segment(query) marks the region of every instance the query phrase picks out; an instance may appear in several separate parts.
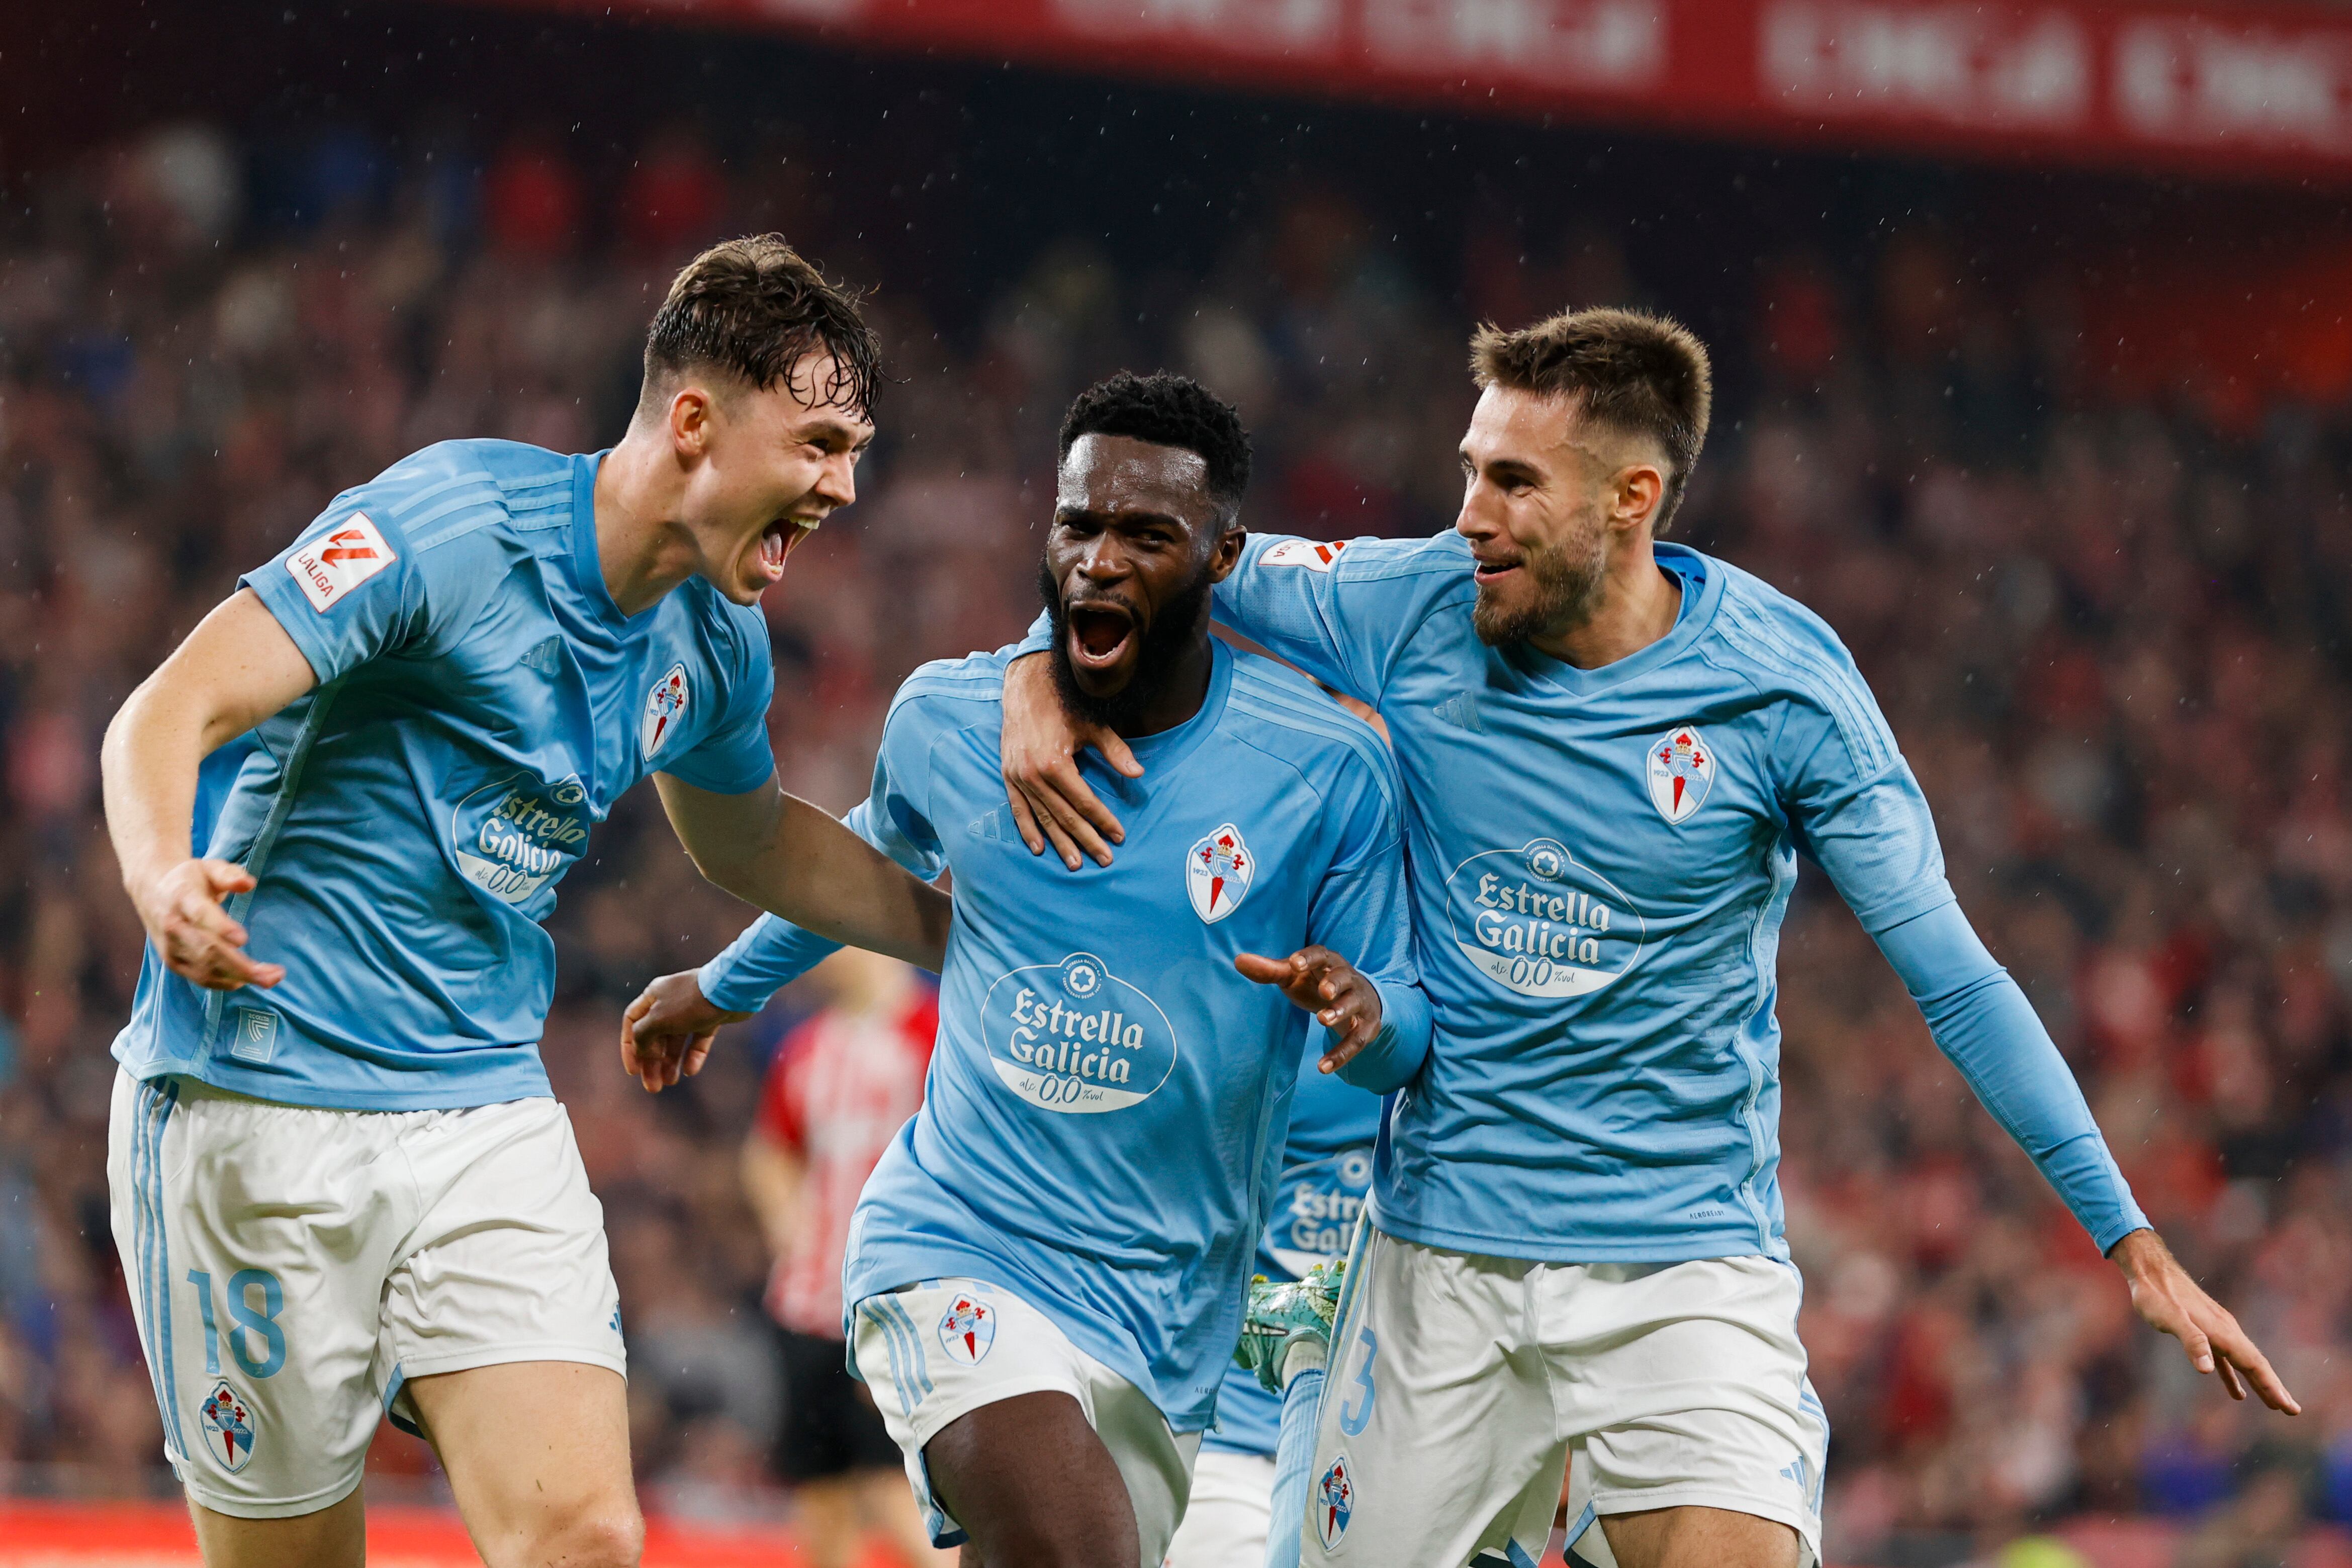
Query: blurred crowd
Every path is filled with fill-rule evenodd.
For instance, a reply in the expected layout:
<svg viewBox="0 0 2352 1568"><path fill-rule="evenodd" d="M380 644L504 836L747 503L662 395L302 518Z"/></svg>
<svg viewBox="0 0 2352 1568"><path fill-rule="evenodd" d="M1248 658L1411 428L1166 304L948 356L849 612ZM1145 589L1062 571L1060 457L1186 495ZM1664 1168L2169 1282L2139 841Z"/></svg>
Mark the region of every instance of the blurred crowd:
<svg viewBox="0 0 2352 1568"><path fill-rule="evenodd" d="M1816 1385L1836 1426L1828 1515L1838 1561L1950 1562L2075 1514L2174 1516L2197 1563L2257 1562L2314 1521L2351 1518L2352 1273L2352 607L2343 411L2279 402L2215 429L2197 395L2119 397L2084 349L2085 300L2064 276L1979 274L1928 224L1889 232L1862 264L1770 257L1715 330L1728 394L1676 532L1803 598L1853 649L1935 805L1963 904L2051 1025L2147 1210L2188 1264L2251 1325L2307 1407L2294 1422L2231 1401L2134 1321L2119 1281L1963 1087L1853 921L1809 870L1781 948L1787 1191ZM773 150L723 162L688 132L656 135L615 179L593 179L546 137L474 150L419 133L394 158L353 131L261 149L183 125L38 175L0 225L0 1471L16 1489L94 1495L159 1489L159 1434L105 1215L106 1046L126 1015L142 939L102 833L95 752L105 719L189 626L341 490L436 439L496 434L576 451L610 444L635 397L638 336L672 269L711 236L777 227L855 281L873 254L840 187ZM802 549L766 606L779 673L772 734L786 786L837 810L862 796L885 703L915 663L1011 641L1029 618L1059 411L1085 382L1118 366L1184 368L1241 404L1259 446L1249 525L1326 536L1431 533L1453 518L1468 327L1577 303L1657 304L1603 202L1557 225L1469 233L1444 277L1402 259L1381 214L1301 177L1202 273L1118 264L1089 241L1040 233L1025 272L969 309L887 287L873 301L894 372L858 501ZM700 884L642 791L604 826L554 917L563 978L544 1051L606 1210L629 1330L636 1458L655 1507L735 1514L789 1506L764 1469L780 1390L759 1299L769 1262L737 1160L765 1055L809 1004L791 992L723 1046L689 1092L649 1099L618 1071L619 1009L648 977L699 961L739 928L744 908ZM373 1458L381 1486L432 1486L430 1456L388 1435Z"/></svg>

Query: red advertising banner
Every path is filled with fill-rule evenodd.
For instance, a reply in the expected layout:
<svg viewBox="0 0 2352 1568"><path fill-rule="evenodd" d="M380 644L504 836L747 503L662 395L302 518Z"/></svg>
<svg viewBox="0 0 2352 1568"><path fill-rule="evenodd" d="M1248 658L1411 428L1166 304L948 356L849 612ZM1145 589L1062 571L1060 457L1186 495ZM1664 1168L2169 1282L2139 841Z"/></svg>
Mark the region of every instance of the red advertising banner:
<svg viewBox="0 0 2352 1568"><path fill-rule="evenodd" d="M2339 178L2352 172L2352 19L2317 7L2235 6L2213 10L2072 0L1976 5L1969 0L622 0L641 16L801 32L845 43L1511 114L1799 140L1980 152L2063 162L2201 168L2210 172ZM608 13L607 0L527 0L548 8Z"/></svg>

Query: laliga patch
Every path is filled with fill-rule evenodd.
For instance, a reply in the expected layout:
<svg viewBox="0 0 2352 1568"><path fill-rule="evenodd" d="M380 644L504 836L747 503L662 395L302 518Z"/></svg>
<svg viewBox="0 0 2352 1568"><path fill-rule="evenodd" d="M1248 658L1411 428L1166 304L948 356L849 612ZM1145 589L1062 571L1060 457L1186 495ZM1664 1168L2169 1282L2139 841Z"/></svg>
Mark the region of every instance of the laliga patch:
<svg viewBox="0 0 2352 1568"><path fill-rule="evenodd" d="M1338 1548L1349 1527L1353 1510L1352 1479L1348 1458L1341 1453L1318 1479L1311 1503L1311 1521L1325 1550Z"/></svg>
<svg viewBox="0 0 2352 1568"><path fill-rule="evenodd" d="M689 703L690 689L683 662L674 664L649 691L641 719L641 756L650 761L673 731L682 727L683 718Z"/></svg>
<svg viewBox="0 0 2352 1568"><path fill-rule="evenodd" d="M1328 573L1349 541L1343 540L1324 542L1300 538L1286 538L1270 547L1261 559L1261 565L1301 567L1320 573Z"/></svg>
<svg viewBox="0 0 2352 1568"><path fill-rule="evenodd" d="M989 1353L996 1334L997 1314L993 1308L972 1293L958 1292L939 1325L939 1338L947 1354L961 1365L977 1365Z"/></svg>
<svg viewBox="0 0 2352 1568"><path fill-rule="evenodd" d="M1684 725L1670 730L1650 745L1647 759L1648 788L1653 803L1669 824L1680 824L1696 810L1707 796L1717 767L1715 753L1695 727Z"/></svg>
<svg viewBox="0 0 2352 1568"><path fill-rule="evenodd" d="M397 557L377 527L364 513L355 512L328 533L296 547L288 557L285 566L317 612L323 613L341 597L392 564Z"/></svg>
<svg viewBox="0 0 2352 1568"><path fill-rule="evenodd" d="M240 1471L249 1461L256 1445L255 1421L242 1401L224 1380L217 1382L200 1407L199 1419L204 1444L212 1458L230 1472Z"/></svg>
<svg viewBox="0 0 2352 1568"><path fill-rule="evenodd" d="M1232 913L1245 896L1254 876L1255 859L1235 825L1227 821L1196 842L1187 853L1186 889L1196 913L1204 923L1214 924Z"/></svg>

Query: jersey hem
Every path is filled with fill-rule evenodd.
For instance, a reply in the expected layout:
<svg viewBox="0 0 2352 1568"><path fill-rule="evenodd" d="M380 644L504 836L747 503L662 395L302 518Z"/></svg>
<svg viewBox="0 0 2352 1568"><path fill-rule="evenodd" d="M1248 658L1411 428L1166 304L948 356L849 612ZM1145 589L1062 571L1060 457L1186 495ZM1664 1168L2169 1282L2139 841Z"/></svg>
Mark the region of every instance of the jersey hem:
<svg viewBox="0 0 2352 1568"><path fill-rule="evenodd" d="M1501 1236L1422 1223L1394 1216L1372 1198L1366 1204L1373 1225L1385 1235L1417 1245L1471 1255L1543 1264L1635 1263L1669 1263L1760 1256L1785 1262L1790 1255L1784 1237L1773 1237L1760 1249L1756 1232L1751 1228L1644 1235L1609 1240L1566 1239L1541 1244L1525 1236Z"/></svg>
<svg viewBox="0 0 2352 1568"><path fill-rule="evenodd" d="M218 1061L169 1057L138 1063L118 1058L119 1069L139 1082L164 1077L188 1078L226 1092L266 1103L295 1108L332 1111L392 1112L467 1109L532 1099L553 1099L552 1090L541 1068L530 1082L459 1086L440 1093L422 1093L413 1091L355 1091L310 1086L284 1080L223 1071Z"/></svg>
<svg viewBox="0 0 2352 1568"><path fill-rule="evenodd" d="M363 1469L356 1464L351 1476L317 1491L291 1500L255 1500L221 1493L192 1478L185 1471L196 1469L191 1460L174 1467L184 1490L193 1499L209 1511L242 1519L271 1519L299 1517L319 1512L335 1505L358 1489L363 1479Z"/></svg>

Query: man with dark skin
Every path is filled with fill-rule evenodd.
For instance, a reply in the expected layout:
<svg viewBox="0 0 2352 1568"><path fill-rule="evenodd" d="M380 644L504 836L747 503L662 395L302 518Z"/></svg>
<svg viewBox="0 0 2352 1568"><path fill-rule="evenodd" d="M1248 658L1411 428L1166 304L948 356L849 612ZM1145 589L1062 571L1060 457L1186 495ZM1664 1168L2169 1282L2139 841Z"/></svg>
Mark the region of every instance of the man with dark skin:
<svg viewBox="0 0 2352 1568"><path fill-rule="evenodd" d="M1233 411L1184 378L1118 376L1082 394L1065 421L1055 510L1040 573L1061 700L1160 760L1150 790L1123 790L1133 852L1075 883L1029 856L1005 817L999 749L1003 672L1015 650L925 665L902 687L885 731L872 793L849 825L919 876L952 872L956 899L928 1101L880 1162L854 1221L846 1279L853 1367L871 1387L940 1545L969 1540L964 1562L987 1568L1159 1564L1189 1494L1192 1461L1236 1337L1246 1273L1266 1210L1310 1014L1329 1031L1322 1065L1378 1093L1406 1082L1426 1052L1429 1014L1412 967L1393 769L1378 740L1295 674L1209 638L1208 592L1239 557L1248 443ZM623 1027L624 1066L656 1091L698 1067L719 1024L746 1015L832 946L784 923L763 920L703 971L664 977L630 1006Z"/></svg>

